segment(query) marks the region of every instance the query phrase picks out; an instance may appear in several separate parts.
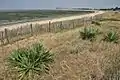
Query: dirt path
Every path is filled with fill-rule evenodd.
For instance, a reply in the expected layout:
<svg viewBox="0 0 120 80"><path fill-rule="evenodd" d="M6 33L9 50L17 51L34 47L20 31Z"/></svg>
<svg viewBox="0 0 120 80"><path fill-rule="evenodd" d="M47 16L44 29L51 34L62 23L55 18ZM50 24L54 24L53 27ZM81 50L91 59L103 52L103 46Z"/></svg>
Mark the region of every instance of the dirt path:
<svg viewBox="0 0 120 80"><path fill-rule="evenodd" d="M22 23L11 25L2 26L0 27L0 31L2 31L6 28L11 29L15 28L14 29L19 27L32 24L37 24L35 23L40 24L46 24L50 22L48 21L55 22L64 21L69 20L80 19L86 17L92 17L96 15L103 14L105 12L101 11L99 11L97 12L88 14L82 15L73 16L60 18L58 19L59 18L50 20L38 21L30 22Z"/></svg>

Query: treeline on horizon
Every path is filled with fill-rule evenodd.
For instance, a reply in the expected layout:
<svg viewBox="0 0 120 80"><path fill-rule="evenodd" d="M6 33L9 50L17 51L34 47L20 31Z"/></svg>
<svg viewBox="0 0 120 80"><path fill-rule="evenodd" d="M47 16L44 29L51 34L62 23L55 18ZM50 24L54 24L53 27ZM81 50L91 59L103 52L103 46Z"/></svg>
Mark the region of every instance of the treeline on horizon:
<svg viewBox="0 0 120 80"><path fill-rule="evenodd" d="M99 8L101 9L93 8L62 8L58 7L55 9L60 9L63 10L61 9L65 10L64 9L68 10L66 9L71 10L114 10L112 11L120 10L120 7L110 8Z"/></svg>
<svg viewBox="0 0 120 80"><path fill-rule="evenodd" d="M114 8L110 8L98 9L101 10L111 10L115 11L120 10L120 7L116 7Z"/></svg>

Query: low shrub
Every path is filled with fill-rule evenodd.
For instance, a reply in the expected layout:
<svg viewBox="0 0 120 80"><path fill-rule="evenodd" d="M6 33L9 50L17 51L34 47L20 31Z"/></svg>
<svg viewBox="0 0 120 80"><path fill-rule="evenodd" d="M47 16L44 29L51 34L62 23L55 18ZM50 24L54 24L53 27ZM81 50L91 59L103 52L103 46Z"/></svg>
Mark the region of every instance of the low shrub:
<svg viewBox="0 0 120 80"><path fill-rule="evenodd" d="M48 51L39 43L33 45L28 49L20 49L13 51L9 57L8 58L8 63L10 68L18 72L19 76L19 79L21 80L25 79L34 80L34 77L36 74L39 75L42 73L40 72L48 72L49 68L49 64L53 62L54 61L53 58L53 54Z"/></svg>
<svg viewBox="0 0 120 80"><path fill-rule="evenodd" d="M101 25L100 22L96 21L92 21L92 25L93 24L100 26Z"/></svg>
<svg viewBox="0 0 120 80"><path fill-rule="evenodd" d="M92 27L85 27L81 32L80 30L80 34L83 40L91 40L95 39L98 32L98 29L96 29Z"/></svg>
<svg viewBox="0 0 120 80"><path fill-rule="evenodd" d="M116 33L118 32L111 31L107 33L104 38L104 41L117 43L119 38L118 34Z"/></svg>

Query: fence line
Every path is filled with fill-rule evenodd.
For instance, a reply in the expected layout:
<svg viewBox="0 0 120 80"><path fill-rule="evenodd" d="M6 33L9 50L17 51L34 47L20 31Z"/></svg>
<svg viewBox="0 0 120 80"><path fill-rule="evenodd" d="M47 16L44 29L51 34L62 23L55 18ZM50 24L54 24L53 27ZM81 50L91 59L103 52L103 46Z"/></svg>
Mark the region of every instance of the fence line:
<svg viewBox="0 0 120 80"><path fill-rule="evenodd" d="M42 24L37 24L39 23L34 24L30 23L32 24L26 24L28 25L17 27L19 28L11 29L5 28L4 31L0 31L0 45L2 45L14 42L15 41L28 37L33 36L35 34L41 34L47 32L56 32L60 31L64 29L72 29L79 26L86 24L89 24L91 21L95 20L99 20L103 17L102 16L101 14L97 15L88 17L85 17L78 19L67 20L54 22L49 21L48 23Z"/></svg>

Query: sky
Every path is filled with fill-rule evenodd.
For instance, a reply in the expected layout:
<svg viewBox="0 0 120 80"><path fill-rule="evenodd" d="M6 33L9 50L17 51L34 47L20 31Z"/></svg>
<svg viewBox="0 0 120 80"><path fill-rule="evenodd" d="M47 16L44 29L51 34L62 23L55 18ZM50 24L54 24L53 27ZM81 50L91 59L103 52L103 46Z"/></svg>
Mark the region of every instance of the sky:
<svg viewBox="0 0 120 80"><path fill-rule="evenodd" d="M85 7L96 8L108 8L113 7L120 6L120 0L0 0L0 9L4 9L2 10L7 9L55 9L56 7L67 8L81 8Z"/></svg>

